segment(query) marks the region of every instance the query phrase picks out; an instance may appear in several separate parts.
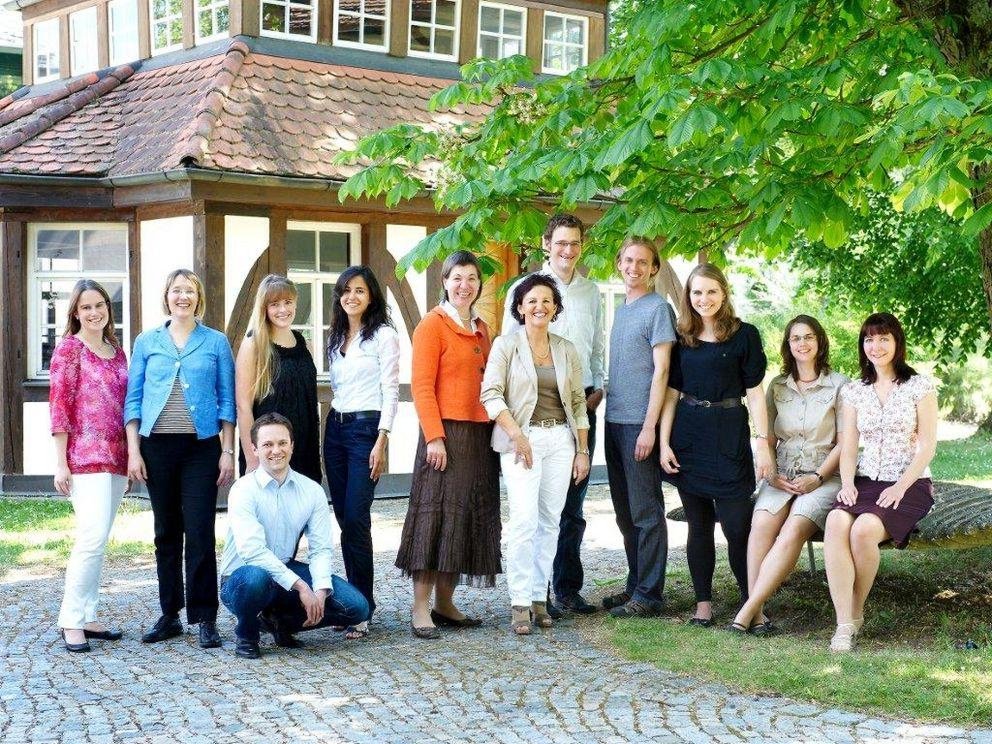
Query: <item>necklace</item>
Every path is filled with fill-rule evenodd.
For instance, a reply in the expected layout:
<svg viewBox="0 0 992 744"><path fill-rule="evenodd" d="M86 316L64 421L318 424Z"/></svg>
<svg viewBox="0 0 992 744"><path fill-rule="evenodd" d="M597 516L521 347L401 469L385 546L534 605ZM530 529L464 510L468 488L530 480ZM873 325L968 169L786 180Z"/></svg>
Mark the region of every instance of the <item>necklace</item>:
<svg viewBox="0 0 992 744"><path fill-rule="evenodd" d="M528 340L529 346L536 361L541 362L545 362L551 359L550 346L550 342L549 340L548 345L543 353L539 353L532 343Z"/></svg>
<svg viewBox="0 0 992 744"><path fill-rule="evenodd" d="M814 378L807 380L798 377L798 381L801 383L809 384L815 382L819 379L818 377L814 377Z"/></svg>

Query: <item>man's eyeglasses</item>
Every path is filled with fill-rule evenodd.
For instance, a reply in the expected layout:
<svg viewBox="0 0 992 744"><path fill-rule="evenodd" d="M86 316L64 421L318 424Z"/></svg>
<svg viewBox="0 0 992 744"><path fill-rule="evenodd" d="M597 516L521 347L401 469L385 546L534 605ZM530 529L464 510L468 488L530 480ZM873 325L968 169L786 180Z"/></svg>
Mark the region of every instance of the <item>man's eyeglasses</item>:
<svg viewBox="0 0 992 744"><path fill-rule="evenodd" d="M581 241L556 241L552 244L561 251L561 249L570 248L575 249L580 248L582 244Z"/></svg>

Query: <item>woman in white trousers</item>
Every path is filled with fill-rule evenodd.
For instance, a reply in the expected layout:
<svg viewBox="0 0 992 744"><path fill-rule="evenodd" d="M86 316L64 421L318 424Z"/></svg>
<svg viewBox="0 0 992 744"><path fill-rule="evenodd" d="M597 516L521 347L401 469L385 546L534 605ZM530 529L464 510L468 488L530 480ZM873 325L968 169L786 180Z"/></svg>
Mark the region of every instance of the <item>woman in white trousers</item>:
<svg viewBox="0 0 992 744"><path fill-rule="evenodd" d="M588 422L580 363L574 346L568 340L548 332L548 325L563 311L561 295L553 278L536 272L519 283L514 290L511 313L522 326L517 332L506 332L494 342L486 368L480 398L490 418L495 420L492 448L500 453L502 470L508 496L510 518L505 530L508 586L511 596L511 628L516 635L532 633L532 622L545 629L553 623L546 606L547 584L556 550L560 518L571 477L580 482L589 473Z"/></svg>
<svg viewBox="0 0 992 744"><path fill-rule="evenodd" d="M65 649L74 653L91 651L89 639L118 640L124 635L118 630L110 630L96 620L98 593L105 548L115 515L127 486L127 451L123 421L123 407L127 384L127 361L114 332L113 303L104 287L90 279L78 281L70 297L66 330L51 359L50 406L51 426L57 459L55 481L56 490L71 499L76 518L76 538L66 571L65 591L58 622Z"/></svg>

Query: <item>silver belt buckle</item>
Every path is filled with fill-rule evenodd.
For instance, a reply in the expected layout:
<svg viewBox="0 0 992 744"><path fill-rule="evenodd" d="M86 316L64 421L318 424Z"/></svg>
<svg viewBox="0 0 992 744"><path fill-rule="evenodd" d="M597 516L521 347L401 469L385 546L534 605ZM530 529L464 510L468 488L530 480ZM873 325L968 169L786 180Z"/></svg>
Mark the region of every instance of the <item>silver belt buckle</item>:
<svg viewBox="0 0 992 744"><path fill-rule="evenodd" d="M697 399L698 404L704 408L708 408L712 407L713 403L711 401L707 400L699 400Z"/></svg>

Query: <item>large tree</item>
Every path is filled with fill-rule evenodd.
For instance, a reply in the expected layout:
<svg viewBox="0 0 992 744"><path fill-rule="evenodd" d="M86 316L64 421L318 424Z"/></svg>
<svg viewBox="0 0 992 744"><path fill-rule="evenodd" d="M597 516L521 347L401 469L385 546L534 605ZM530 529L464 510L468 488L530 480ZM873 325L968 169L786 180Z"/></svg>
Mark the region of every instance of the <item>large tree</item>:
<svg viewBox="0 0 992 744"><path fill-rule="evenodd" d="M434 106L447 110L469 102L493 105L488 118L440 130L401 125L363 140L353 157L369 165L342 188L341 197L384 194L391 203L432 188L438 207L459 213L454 223L422 240L401 265L422 267L459 247L481 248L487 239L534 247L545 216L533 205L543 199L547 208L570 209L581 203L600 203L606 211L591 232L586 262L594 270L605 270L620 238L631 233L666 237L666 251L690 256L703 249L719 259L729 247L774 257L803 240L839 248L871 207L870 190L891 193L896 209L911 211L937 206L952 216L967 245L978 252L990 324L992 312L992 0L925 1L892 0L656 0L634 8L610 52L566 77L535 82L526 58L466 65L463 80L436 96ZM413 167L438 159L437 176L428 184Z"/></svg>

